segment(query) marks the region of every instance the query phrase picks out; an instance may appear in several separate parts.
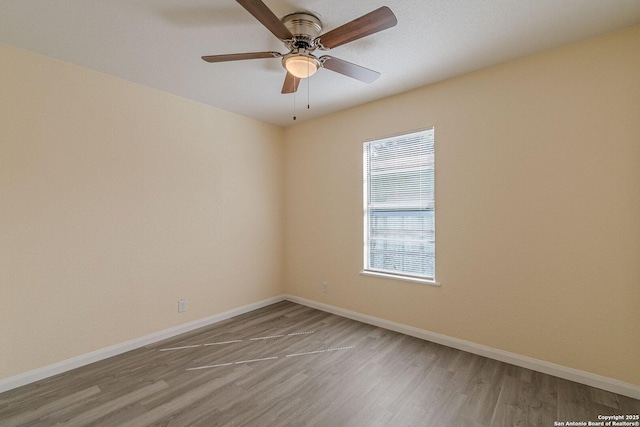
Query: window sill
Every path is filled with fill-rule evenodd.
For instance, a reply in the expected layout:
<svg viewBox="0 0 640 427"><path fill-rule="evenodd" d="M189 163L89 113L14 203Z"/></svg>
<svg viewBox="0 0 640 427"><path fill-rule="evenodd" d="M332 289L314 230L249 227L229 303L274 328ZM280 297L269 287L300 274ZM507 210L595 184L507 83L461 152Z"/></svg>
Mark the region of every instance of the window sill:
<svg viewBox="0 0 640 427"><path fill-rule="evenodd" d="M378 272L364 270L359 273L362 275L392 279L406 281L415 282L435 286L440 286L440 282L439 282L434 279L422 279L414 277L404 276Z"/></svg>

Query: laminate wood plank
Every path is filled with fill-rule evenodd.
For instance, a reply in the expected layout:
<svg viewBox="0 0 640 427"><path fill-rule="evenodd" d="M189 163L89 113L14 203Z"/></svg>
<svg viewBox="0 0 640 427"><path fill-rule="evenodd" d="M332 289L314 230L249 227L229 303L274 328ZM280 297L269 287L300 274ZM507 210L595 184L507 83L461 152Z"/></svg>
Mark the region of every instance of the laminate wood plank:
<svg viewBox="0 0 640 427"><path fill-rule="evenodd" d="M183 393L177 393L174 391L166 394L172 396L163 403L149 408L147 412L142 415L129 420L119 425L122 427L136 427L160 422L164 418L171 418L172 414L177 414L189 407L195 402L205 399L226 384L231 383L244 374L249 368L245 366L241 366L234 369L229 375L209 381L198 387Z"/></svg>
<svg viewBox="0 0 640 427"><path fill-rule="evenodd" d="M513 377L507 377L503 382L498 402L496 403L492 418L489 425L492 426L505 426L528 425L527 421L528 417L528 410L531 403L528 399L530 395L529 390L531 385Z"/></svg>
<svg viewBox="0 0 640 427"><path fill-rule="evenodd" d="M59 375L0 394L0 425L29 427L63 425L124 426L354 426L454 426L477 427L517 425L528 426L550 426L555 421L596 420L598 414L640 414L640 401L425 341L285 301Z"/></svg>
<svg viewBox="0 0 640 427"><path fill-rule="evenodd" d="M631 415L636 414L640 414L640 400L633 399L625 396L616 395L616 399L618 402L618 406L622 414L627 414Z"/></svg>
<svg viewBox="0 0 640 427"><path fill-rule="evenodd" d="M376 424L388 419L388 423L398 413L408 400L416 396L421 396L418 390L423 380L435 366L433 356L425 352L417 352L413 358L406 363L406 367L402 372L394 371L394 374L383 382L377 381L378 371L385 371L384 365L378 365L372 373L372 377L369 381L379 383L374 390L375 394L368 401L361 411L354 416L356 420L366 420L366 422Z"/></svg>
<svg viewBox="0 0 640 427"><path fill-rule="evenodd" d="M474 355L474 363L468 366L473 369L463 371L462 376L467 378L466 384L461 379L462 387L459 391L468 397L467 402L464 407L461 415L467 418L483 425L488 425L491 421L493 413L493 409L496 405L505 379L505 364L494 360L488 359ZM453 377L457 379L462 375L460 371Z"/></svg>
<svg viewBox="0 0 640 427"><path fill-rule="evenodd" d="M531 386L528 397L529 404L528 407L528 421L529 425L552 425L556 419L557 409L557 386L558 378L523 368L519 368L528 372L528 382Z"/></svg>
<svg viewBox="0 0 640 427"><path fill-rule="evenodd" d="M87 425L116 412L124 407L132 405L144 397L169 388L168 384L163 381L158 381L147 386L136 389L130 392L117 397L82 412L70 419L62 421L57 425L64 425L70 427Z"/></svg>
<svg viewBox="0 0 640 427"><path fill-rule="evenodd" d="M604 390L593 388L589 388L590 395L590 399L595 403L611 408L619 409L619 404L615 394Z"/></svg>
<svg viewBox="0 0 640 427"><path fill-rule="evenodd" d="M587 386L566 380L560 380L558 383L558 415L557 419L561 421L583 421L590 420L591 407L592 403L590 399L590 394Z"/></svg>
<svg viewBox="0 0 640 427"><path fill-rule="evenodd" d="M437 365L435 365L422 379L413 392L400 407L391 421L391 425L409 425L417 420L431 420L434 416L446 403L454 391L447 388L446 384L449 384L454 374L454 372Z"/></svg>
<svg viewBox="0 0 640 427"><path fill-rule="evenodd" d="M83 400L100 393L100 388L94 385L86 389L70 394L59 397L42 406L38 407L33 406L25 410L20 408L18 412L12 416L3 416L2 423L7 426L14 426L25 425L33 422L42 417L55 412L60 409L66 408L75 403Z"/></svg>

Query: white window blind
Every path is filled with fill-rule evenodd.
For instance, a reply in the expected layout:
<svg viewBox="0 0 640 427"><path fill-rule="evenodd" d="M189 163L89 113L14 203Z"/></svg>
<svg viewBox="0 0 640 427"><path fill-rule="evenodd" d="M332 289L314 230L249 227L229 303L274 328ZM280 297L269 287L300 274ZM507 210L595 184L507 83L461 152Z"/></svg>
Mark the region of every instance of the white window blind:
<svg viewBox="0 0 640 427"><path fill-rule="evenodd" d="M381 273L420 279L435 280L435 209L434 186L434 129L427 130L385 139L366 142L363 149L364 165L365 263L364 268L365 272Z"/></svg>

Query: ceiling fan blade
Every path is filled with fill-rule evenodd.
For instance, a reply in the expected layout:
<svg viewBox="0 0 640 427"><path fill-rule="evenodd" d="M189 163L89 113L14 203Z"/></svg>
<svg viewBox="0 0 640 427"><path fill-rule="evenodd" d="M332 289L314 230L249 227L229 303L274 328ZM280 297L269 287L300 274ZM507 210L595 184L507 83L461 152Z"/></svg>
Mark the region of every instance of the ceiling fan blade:
<svg viewBox="0 0 640 427"><path fill-rule="evenodd" d="M279 39L282 40L288 40L293 38L292 34L289 30L273 12L260 0L235 0L241 5Z"/></svg>
<svg viewBox="0 0 640 427"><path fill-rule="evenodd" d="M323 56L319 58L322 65L322 67L358 80L367 83L371 83L377 79L380 75L380 73L352 63L329 56Z"/></svg>
<svg viewBox="0 0 640 427"><path fill-rule="evenodd" d="M251 59L272 58L279 57L283 56L279 52L275 52L262 52L248 53L226 54L219 55L203 56L202 59L207 62L213 63L231 61Z"/></svg>
<svg viewBox="0 0 640 427"><path fill-rule="evenodd" d="M301 79L296 77L291 74L292 73L287 72L281 93L284 94L293 93L297 91L300 80Z"/></svg>
<svg viewBox="0 0 640 427"><path fill-rule="evenodd" d="M397 24L397 19L391 10L388 7L384 6L360 17L328 32L318 37L321 48L330 49L392 27Z"/></svg>

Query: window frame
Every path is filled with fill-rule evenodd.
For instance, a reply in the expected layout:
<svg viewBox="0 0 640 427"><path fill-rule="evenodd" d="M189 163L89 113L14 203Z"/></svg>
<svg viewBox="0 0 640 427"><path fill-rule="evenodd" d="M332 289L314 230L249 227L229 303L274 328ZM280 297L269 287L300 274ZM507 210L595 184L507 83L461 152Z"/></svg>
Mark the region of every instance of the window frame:
<svg viewBox="0 0 640 427"><path fill-rule="evenodd" d="M436 279L436 244L435 236L436 230L435 221L436 209L435 205L436 197L435 172L435 128L432 126L421 129L402 133L386 137L368 140L363 143L363 161L362 159L363 170L363 263L362 275L407 281L439 286L440 284ZM433 174L433 193L432 200L433 206L432 210L433 220L433 276L424 276L407 272L406 273L381 269L370 268L370 263L371 249L369 243L370 232L369 227L370 225L369 220L370 216L369 207L370 188L369 175L369 153L368 148L371 144L376 142L391 141L404 138L410 138L412 135L430 131L433 132L433 166L424 170L431 169ZM419 208L407 210L411 211L419 209Z"/></svg>

